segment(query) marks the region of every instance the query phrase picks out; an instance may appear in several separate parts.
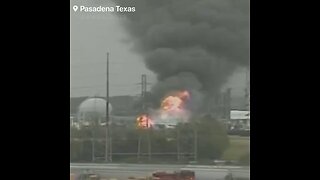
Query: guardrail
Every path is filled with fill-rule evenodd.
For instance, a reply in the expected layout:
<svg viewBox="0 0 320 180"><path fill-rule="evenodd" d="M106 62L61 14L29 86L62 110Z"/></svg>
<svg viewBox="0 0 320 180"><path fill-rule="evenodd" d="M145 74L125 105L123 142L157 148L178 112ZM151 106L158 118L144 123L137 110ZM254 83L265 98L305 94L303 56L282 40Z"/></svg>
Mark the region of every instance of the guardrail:
<svg viewBox="0 0 320 180"><path fill-rule="evenodd" d="M108 169L113 168L111 169L117 168L121 169L126 168L135 169L144 168L148 169L161 168L167 168L165 169L172 168L183 168L202 169L249 169L249 167L247 166L228 166L204 165L192 165L188 164L182 165L162 164L126 164L128 163L120 164L113 164L100 163L102 164L96 163L70 163L70 168L75 168L82 169L89 168Z"/></svg>

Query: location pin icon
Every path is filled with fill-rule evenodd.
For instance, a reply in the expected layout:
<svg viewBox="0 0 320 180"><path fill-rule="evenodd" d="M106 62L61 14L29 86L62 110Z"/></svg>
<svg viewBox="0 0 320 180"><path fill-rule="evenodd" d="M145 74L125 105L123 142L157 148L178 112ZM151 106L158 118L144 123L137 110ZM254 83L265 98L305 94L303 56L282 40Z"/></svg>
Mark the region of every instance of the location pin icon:
<svg viewBox="0 0 320 180"><path fill-rule="evenodd" d="M75 12L78 10L78 6L76 5L75 6L74 4L73 9Z"/></svg>

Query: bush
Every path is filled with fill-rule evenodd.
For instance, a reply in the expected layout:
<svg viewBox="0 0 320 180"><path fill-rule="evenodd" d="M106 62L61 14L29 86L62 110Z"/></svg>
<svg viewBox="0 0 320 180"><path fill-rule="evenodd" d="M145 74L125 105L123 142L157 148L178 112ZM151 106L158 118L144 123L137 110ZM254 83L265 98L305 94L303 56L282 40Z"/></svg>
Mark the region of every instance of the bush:
<svg viewBox="0 0 320 180"><path fill-rule="evenodd" d="M228 148L229 144L229 139L226 131L222 124L215 119L207 116L199 120L198 125L198 155L199 159L209 159L211 160L220 159L226 149Z"/></svg>

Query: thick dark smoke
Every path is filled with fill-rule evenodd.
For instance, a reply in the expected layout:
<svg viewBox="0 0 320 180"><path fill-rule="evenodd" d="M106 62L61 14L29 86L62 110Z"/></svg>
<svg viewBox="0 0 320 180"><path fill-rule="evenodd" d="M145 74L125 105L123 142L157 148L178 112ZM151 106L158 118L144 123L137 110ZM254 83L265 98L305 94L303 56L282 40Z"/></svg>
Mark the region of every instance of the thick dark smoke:
<svg viewBox="0 0 320 180"><path fill-rule="evenodd" d="M202 98L206 99L212 95L220 91L221 86L225 83L228 78L238 66L247 66L249 63L249 0L115 0L115 3L125 6L136 6L136 12L124 14L124 25L128 32L132 37L136 46L135 50L144 56L145 63L148 68L157 74L159 82L153 89L153 93L160 98L170 91L184 89L190 90L193 95L200 94L194 97L200 102Z"/></svg>

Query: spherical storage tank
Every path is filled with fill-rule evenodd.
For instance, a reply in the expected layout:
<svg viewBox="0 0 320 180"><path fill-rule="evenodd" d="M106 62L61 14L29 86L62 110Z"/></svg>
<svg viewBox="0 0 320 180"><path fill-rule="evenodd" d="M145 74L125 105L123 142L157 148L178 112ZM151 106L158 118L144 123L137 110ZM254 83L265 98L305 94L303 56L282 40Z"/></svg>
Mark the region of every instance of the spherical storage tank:
<svg viewBox="0 0 320 180"><path fill-rule="evenodd" d="M106 100L105 100L101 98L89 98L87 99L81 103L78 109L78 113L77 113L79 121L84 122L89 122L95 120L97 120L99 123L104 122L105 122L106 114ZM112 111L112 107L110 103L109 104L109 115L110 115Z"/></svg>

